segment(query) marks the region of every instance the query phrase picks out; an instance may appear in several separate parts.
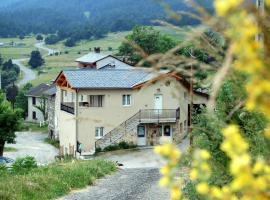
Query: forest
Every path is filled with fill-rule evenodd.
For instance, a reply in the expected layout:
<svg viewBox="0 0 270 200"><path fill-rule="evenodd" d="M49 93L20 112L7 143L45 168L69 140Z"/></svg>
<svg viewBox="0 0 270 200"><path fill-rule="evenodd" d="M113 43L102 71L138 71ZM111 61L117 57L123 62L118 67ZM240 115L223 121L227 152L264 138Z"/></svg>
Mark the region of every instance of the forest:
<svg viewBox="0 0 270 200"><path fill-rule="evenodd" d="M176 11L179 10L190 12L195 12L193 8L185 3L185 1L168 0L164 1L146 0L105 0L101 1L81 0L73 1L75 0L49 0L45 1L39 0L2 0L0 3L0 37L15 37L21 35L27 35L32 33L53 34L58 34L58 40L62 39L71 38L76 41L80 39L91 39L92 37L99 38L109 32L113 32L130 30L137 25L154 25L153 20L166 20L174 23L178 25L194 25L200 22L189 17L184 17L179 21L169 20L167 13L164 10L164 2ZM209 10L212 11L212 0L202 1L196 0ZM157 2L163 2L158 4Z"/></svg>

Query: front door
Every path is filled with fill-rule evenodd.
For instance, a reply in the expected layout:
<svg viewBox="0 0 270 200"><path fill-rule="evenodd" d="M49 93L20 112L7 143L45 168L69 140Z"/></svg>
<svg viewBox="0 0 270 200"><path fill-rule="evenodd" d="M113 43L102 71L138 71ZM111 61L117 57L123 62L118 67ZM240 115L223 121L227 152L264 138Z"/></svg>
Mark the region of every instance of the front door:
<svg viewBox="0 0 270 200"><path fill-rule="evenodd" d="M145 126L138 126L137 133L138 138L137 142L138 140L137 145L140 146L145 146L146 144L146 135Z"/></svg>
<svg viewBox="0 0 270 200"><path fill-rule="evenodd" d="M162 128L162 134L161 134L162 136L160 138L160 144L171 143L172 141L172 133L173 135L172 131L172 127L169 125L163 125Z"/></svg>
<svg viewBox="0 0 270 200"><path fill-rule="evenodd" d="M161 110L162 108L162 103L163 105L162 99L162 95L155 95L154 97L154 101L155 109L157 110Z"/></svg>

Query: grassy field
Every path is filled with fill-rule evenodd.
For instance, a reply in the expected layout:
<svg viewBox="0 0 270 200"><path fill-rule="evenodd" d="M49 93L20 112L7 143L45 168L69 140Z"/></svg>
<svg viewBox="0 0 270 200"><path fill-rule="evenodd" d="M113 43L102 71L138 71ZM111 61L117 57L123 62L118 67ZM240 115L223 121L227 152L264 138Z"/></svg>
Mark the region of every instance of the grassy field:
<svg viewBox="0 0 270 200"><path fill-rule="evenodd" d="M43 133L47 133L48 132L48 128L49 127L45 126L40 127L40 125L36 123L25 122L23 125L22 130L23 131L39 132Z"/></svg>
<svg viewBox="0 0 270 200"><path fill-rule="evenodd" d="M47 52L41 51L45 60L45 65L37 70L39 70L37 79L31 82L35 86L41 83L49 83L55 80L60 71L66 69L72 69L76 68L77 64L75 61L78 58L86 54L95 47L101 47L102 53L109 54L113 54L117 53L119 47L124 39L130 32L126 31L127 32L110 33L104 38L97 40L89 41L83 41L79 42L76 46L71 48L65 47L63 41L58 43L54 45L46 45L50 48L61 52L61 55L55 56L47 56ZM33 46L36 42L35 37L33 37L22 40L17 38L1 39L0 37L0 42L8 43L12 41L16 43L23 43L26 45L23 47L8 47L0 48L0 53L5 59L12 58L19 58L28 57L33 49L37 49ZM160 27L156 26L155 29L159 31L163 34L166 34L179 41L183 40L188 32L190 31L190 27L183 27L180 31L167 27ZM23 63L28 67L27 61ZM109 46L113 51L108 51Z"/></svg>
<svg viewBox="0 0 270 200"><path fill-rule="evenodd" d="M13 42L17 44L21 44L21 46L14 46L16 47L10 46L0 47L0 53L3 57L5 59L15 59L29 57L31 53L31 51L35 49L34 45L36 42L36 41L35 37L28 37L22 40L21 40L18 38L0 38L0 43L4 43L7 44Z"/></svg>
<svg viewBox="0 0 270 200"><path fill-rule="evenodd" d="M3 200L13 199L28 200L45 200L54 199L62 196L68 193L72 190L83 188L89 185L92 185L95 180L113 172L116 171L116 167L113 163L100 160L94 160L92 161L79 161L63 163L63 162L56 163L45 167L41 167L36 169L29 170L27 174L22 174L5 172L0 175L0 199Z"/></svg>

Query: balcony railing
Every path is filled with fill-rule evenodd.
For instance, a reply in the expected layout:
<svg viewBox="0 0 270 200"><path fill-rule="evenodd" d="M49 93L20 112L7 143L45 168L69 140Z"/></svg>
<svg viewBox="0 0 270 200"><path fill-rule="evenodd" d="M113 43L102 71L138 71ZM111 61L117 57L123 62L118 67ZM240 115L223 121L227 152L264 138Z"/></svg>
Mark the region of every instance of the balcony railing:
<svg viewBox="0 0 270 200"><path fill-rule="evenodd" d="M74 105L73 103L61 103L61 110L74 115L75 114Z"/></svg>
<svg viewBox="0 0 270 200"><path fill-rule="evenodd" d="M154 122L152 123L167 122L174 122L178 119L180 119L180 109L160 109L162 110L154 109L143 109L145 110L140 110L139 115L139 121L142 123L149 123Z"/></svg>

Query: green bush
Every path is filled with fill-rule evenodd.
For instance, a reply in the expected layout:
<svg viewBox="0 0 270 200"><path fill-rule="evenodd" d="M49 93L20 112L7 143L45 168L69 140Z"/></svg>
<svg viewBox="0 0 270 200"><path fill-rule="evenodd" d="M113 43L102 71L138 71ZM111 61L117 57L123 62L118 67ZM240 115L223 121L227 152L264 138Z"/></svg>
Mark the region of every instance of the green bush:
<svg viewBox="0 0 270 200"><path fill-rule="evenodd" d="M58 140L53 139L49 138L46 138L45 141L46 143L50 144L59 149L60 147L60 141Z"/></svg>
<svg viewBox="0 0 270 200"><path fill-rule="evenodd" d="M12 171L16 173L25 173L29 172L29 170L37 168L37 163L34 157L28 156L24 158L20 158L16 159L16 160L12 166Z"/></svg>
<svg viewBox="0 0 270 200"><path fill-rule="evenodd" d="M127 142L123 141L118 144L121 149L128 149L129 148L129 144Z"/></svg>
<svg viewBox="0 0 270 200"><path fill-rule="evenodd" d="M112 151L119 150L120 149L119 145L110 145L106 147L102 150L105 151Z"/></svg>
<svg viewBox="0 0 270 200"><path fill-rule="evenodd" d="M128 143L124 141L121 142L117 144L111 145L110 145L104 148L103 150L100 148L97 150L96 148L96 152L97 152L103 151L106 152L107 151L113 151L123 149L130 149L135 148L138 146L132 143Z"/></svg>
<svg viewBox="0 0 270 200"><path fill-rule="evenodd" d="M2 174L7 172L7 167L5 165L1 164L0 165L0 175L2 175Z"/></svg>
<svg viewBox="0 0 270 200"><path fill-rule="evenodd" d="M102 151L103 150L99 147L95 149L97 150L94 152L98 153Z"/></svg>

